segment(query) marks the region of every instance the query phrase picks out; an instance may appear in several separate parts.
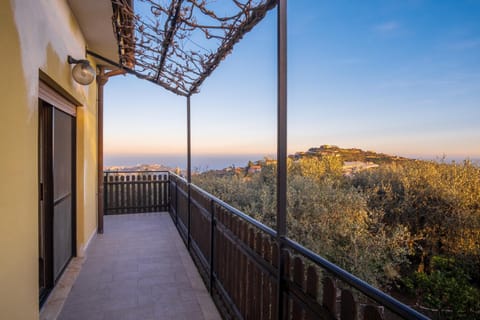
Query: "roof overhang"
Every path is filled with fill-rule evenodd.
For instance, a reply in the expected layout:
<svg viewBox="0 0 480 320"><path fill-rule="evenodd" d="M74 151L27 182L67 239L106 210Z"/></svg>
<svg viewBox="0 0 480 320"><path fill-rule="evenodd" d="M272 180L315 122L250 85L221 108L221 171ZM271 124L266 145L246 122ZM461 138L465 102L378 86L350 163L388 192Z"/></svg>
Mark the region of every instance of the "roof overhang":
<svg viewBox="0 0 480 320"><path fill-rule="evenodd" d="M82 31L87 43L87 48L113 61L119 61L119 47L117 41L116 35L113 28L112 21L113 11L112 2L108 0L67 0L70 7ZM97 58L94 58L98 65L109 65L106 62Z"/></svg>

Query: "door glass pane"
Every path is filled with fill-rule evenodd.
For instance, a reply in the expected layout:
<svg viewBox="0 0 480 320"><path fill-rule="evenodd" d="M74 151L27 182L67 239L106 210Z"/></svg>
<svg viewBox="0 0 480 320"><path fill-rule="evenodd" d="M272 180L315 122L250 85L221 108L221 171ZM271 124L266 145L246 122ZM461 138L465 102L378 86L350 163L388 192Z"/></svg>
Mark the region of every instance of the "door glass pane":
<svg viewBox="0 0 480 320"><path fill-rule="evenodd" d="M53 203L54 207L53 214L53 243L54 247L53 254L53 265L55 278L57 278L72 255L72 170L72 162L73 158L72 154L73 138L73 122L72 117L54 108L53 137Z"/></svg>
<svg viewBox="0 0 480 320"><path fill-rule="evenodd" d="M54 276L56 280L60 274L72 255L72 230L71 226L72 220L72 216L71 212L72 204L71 197L67 197L56 205L54 207L54 226L53 230L54 244L54 254L53 258L54 262L53 269L54 267Z"/></svg>
<svg viewBox="0 0 480 320"><path fill-rule="evenodd" d="M54 202L56 202L67 195L71 194L72 188L72 117L60 111L55 109L54 114L54 135L53 160L54 196Z"/></svg>

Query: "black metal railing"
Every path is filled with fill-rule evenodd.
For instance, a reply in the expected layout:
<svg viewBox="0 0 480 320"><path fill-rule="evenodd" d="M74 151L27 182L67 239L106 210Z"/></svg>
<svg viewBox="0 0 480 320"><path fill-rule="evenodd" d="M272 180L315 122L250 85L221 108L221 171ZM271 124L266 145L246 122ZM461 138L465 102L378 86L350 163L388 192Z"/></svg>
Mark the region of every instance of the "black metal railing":
<svg viewBox="0 0 480 320"><path fill-rule="evenodd" d="M121 214L130 213L167 211L169 206L168 187L168 171L104 171L104 214Z"/></svg>
<svg viewBox="0 0 480 320"><path fill-rule="evenodd" d="M112 214L140 212L168 211L198 268L219 309L225 318L244 319L278 319L280 309L284 319L424 319L428 318L384 293L288 238L283 239L279 246L275 231L194 185L177 175L163 171L122 172L118 171L104 173L105 193L105 214ZM279 300L278 272L283 269Z"/></svg>
<svg viewBox="0 0 480 320"><path fill-rule="evenodd" d="M429 319L423 315L363 281L288 238L284 239L281 244L282 251L279 251L275 231L192 184L188 185L186 180L170 172L169 178L170 198L169 211L218 307L226 318L245 319L277 319L280 309L284 319ZM278 283L277 279L279 270L283 270L281 290L281 299L278 299ZM282 261L283 265L279 269L278 261ZM282 254L282 259L278 259L278 254Z"/></svg>

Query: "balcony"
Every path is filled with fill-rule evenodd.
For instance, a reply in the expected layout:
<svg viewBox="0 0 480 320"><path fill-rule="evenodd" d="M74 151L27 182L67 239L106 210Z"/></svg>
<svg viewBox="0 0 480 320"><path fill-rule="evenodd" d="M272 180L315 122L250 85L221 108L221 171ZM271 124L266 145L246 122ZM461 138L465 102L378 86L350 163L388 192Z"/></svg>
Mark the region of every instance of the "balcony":
<svg viewBox="0 0 480 320"><path fill-rule="evenodd" d="M215 319L219 316L210 299L210 295L223 318L232 319L428 319L416 311L378 290L288 238L277 241L276 232L204 191L175 174L166 172L104 172L105 235L99 235L88 252L88 257L60 315L60 319L147 319L161 316L169 318ZM169 213L148 213L167 209ZM194 271L192 259L198 269ZM137 215L126 213L143 212Z"/></svg>
<svg viewBox="0 0 480 320"><path fill-rule="evenodd" d="M67 320L80 319L188 319L221 319L186 250L168 214L168 213L154 213L114 215L105 217L105 233L96 237L88 251L86 259L58 318Z"/></svg>

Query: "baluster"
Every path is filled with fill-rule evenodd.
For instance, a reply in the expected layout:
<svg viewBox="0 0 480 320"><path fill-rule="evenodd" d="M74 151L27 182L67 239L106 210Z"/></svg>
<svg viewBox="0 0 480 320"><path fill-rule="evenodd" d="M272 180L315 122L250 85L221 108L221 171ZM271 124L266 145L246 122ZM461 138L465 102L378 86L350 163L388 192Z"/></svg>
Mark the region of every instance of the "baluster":
<svg viewBox="0 0 480 320"><path fill-rule="evenodd" d="M271 280L271 319L277 319L278 317L278 308L277 303L278 305L277 296L278 293L277 288L278 284L276 278L272 279ZM278 247L276 241L272 240L270 241L271 251L271 263L274 268L278 273Z"/></svg>
<svg viewBox="0 0 480 320"><path fill-rule="evenodd" d="M318 292L319 278L317 272L317 271L314 266L309 266L307 270L306 292L307 296L309 297L317 303L318 303ZM306 319L309 320L313 320L318 318L319 317L312 312L313 311L308 311L306 315Z"/></svg>
<svg viewBox="0 0 480 320"><path fill-rule="evenodd" d="M129 212L130 212L132 204L131 203L132 199L131 198L131 185L130 178L131 178L129 174L127 174L125 178L126 182L126 196L125 201L126 211Z"/></svg>
<svg viewBox="0 0 480 320"><path fill-rule="evenodd" d="M254 299L255 291L255 286L257 285L255 282L255 266L250 257L248 264L248 293L247 293L248 319L255 319L255 297ZM255 235L253 228L248 228L248 246L254 251Z"/></svg>
<svg viewBox="0 0 480 320"><path fill-rule="evenodd" d="M210 265L209 274L209 288L210 294L212 294L214 282L214 270L215 248L215 202L211 199L210 206L210 237L209 242L210 246L209 253L209 267Z"/></svg>
<svg viewBox="0 0 480 320"><path fill-rule="evenodd" d="M340 312L341 318L343 320L353 320L357 319L357 311L356 302L354 297L351 291L349 290L344 289L341 293L341 308Z"/></svg>
<svg viewBox="0 0 480 320"><path fill-rule="evenodd" d="M336 305L336 287L334 282L330 277L326 277L323 281L323 305L329 312L331 316L335 318L337 310Z"/></svg>
<svg viewBox="0 0 480 320"><path fill-rule="evenodd" d="M155 172L152 176L151 186L151 190L152 194L150 195L151 203L151 211L154 212L159 212L160 210L159 204L158 187L158 176Z"/></svg>
<svg viewBox="0 0 480 320"><path fill-rule="evenodd" d="M240 270L239 260L240 258L240 254L237 243L232 243L233 248L232 252L233 256L232 267L233 267L232 272L235 276L233 278L233 300L237 307L240 303L240 294L241 290L240 285L240 276L239 278ZM239 219L236 217L232 216L232 232L235 237L238 237Z"/></svg>
<svg viewBox="0 0 480 320"><path fill-rule="evenodd" d="M115 185L115 192L114 190L115 195L115 199L114 208L115 208L114 212L118 214L119 212L120 214L120 210L119 187L119 178L118 174L116 175L115 176L115 182L114 187Z"/></svg>
<svg viewBox="0 0 480 320"><path fill-rule="evenodd" d="M384 319L383 315L378 307L371 305L366 305L363 310L364 320L382 320Z"/></svg>
<svg viewBox="0 0 480 320"><path fill-rule="evenodd" d="M125 207L125 194L124 196L125 188L125 178L122 173L122 176L120 176L119 193L120 202L119 203L119 213L127 213Z"/></svg>
<svg viewBox="0 0 480 320"><path fill-rule="evenodd" d="M293 280L295 284L298 288L299 290L304 291L305 284L304 273L304 264L303 260L299 257L295 257L294 262L293 276ZM295 299L293 301L293 309L292 311L293 315L293 319L298 320L296 319L302 320L300 319L304 319L304 314L302 305Z"/></svg>
<svg viewBox="0 0 480 320"><path fill-rule="evenodd" d="M263 283L262 285L263 277L263 273L259 267L255 266L255 289L254 293L255 297L255 313L256 319L262 319L262 295ZM255 252L260 256L262 256L262 237L260 233L256 231L255 238Z"/></svg>
<svg viewBox="0 0 480 320"><path fill-rule="evenodd" d="M132 182L131 186L132 196L132 200L131 213L132 213L136 212L138 205L137 200L138 202L137 190L136 175L132 175Z"/></svg>
<svg viewBox="0 0 480 320"><path fill-rule="evenodd" d="M114 189L114 177L115 176L111 175L108 177L109 181L109 201L108 199L109 205L109 214L113 214L115 212L113 211L114 205L114 196L115 198Z"/></svg>
<svg viewBox="0 0 480 320"><path fill-rule="evenodd" d="M169 187L171 183L169 179L170 175L164 175L163 178L164 178L161 185L163 189L162 190L162 204L166 209L164 210L168 210L168 205L169 207L171 200L172 202L172 193L173 189Z"/></svg>
<svg viewBox="0 0 480 320"><path fill-rule="evenodd" d="M241 290L240 295L240 304L239 308L243 316L245 317L247 313L246 307L247 305L247 299L248 277L248 272L247 268L248 260L244 253L240 253L240 262L239 260L240 268L240 272L239 276L241 280L240 285ZM248 232L248 226L244 221L240 221L240 227L239 236L241 242L248 245L248 238L247 240Z"/></svg>
<svg viewBox="0 0 480 320"><path fill-rule="evenodd" d="M285 249L284 254L285 258L284 265L284 280L288 282L291 278L291 256L289 251ZM284 317L286 319L291 319L291 310L290 299L287 291L282 292L283 299ZM284 286L282 290L287 290Z"/></svg>
<svg viewBox="0 0 480 320"><path fill-rule="evenodd" d="M141 212L146 212L147 210L148 205L147 202L147 179L146 175L142 175L142 184L141 182L142 188L142 208Z"/></svg>
<svg viewBox="0 0 480 320"><path fill-rule="evenodd" d="M263 308L262 313L262 319L271 319L271 302L272 304L271 295L271 281L267 272L263 272L263 287L262 285L263 291L262 304ZM264 259L267 263L271 265L271 245L269 236L264 236L266 237L262 237L263 255L262 255Z"/></svg>

